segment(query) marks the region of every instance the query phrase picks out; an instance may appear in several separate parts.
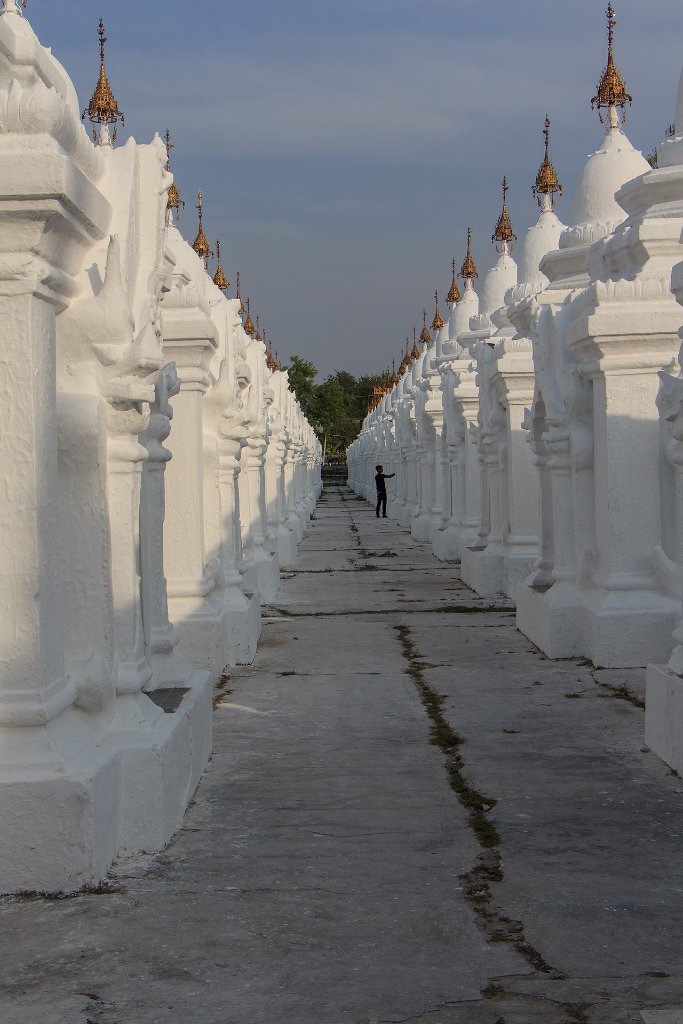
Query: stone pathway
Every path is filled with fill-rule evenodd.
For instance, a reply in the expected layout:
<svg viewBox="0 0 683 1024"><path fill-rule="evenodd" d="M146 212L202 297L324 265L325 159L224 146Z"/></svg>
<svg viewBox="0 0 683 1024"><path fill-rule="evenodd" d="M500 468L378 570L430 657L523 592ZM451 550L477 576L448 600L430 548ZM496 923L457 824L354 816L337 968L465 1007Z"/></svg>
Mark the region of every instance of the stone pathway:
<svg viewBox="0 0 683 1024"><path fill-rule="evenodd" d="M390 519L385 521L344 487L324 491L295 571L285 573L277 604L269 610L256 663L227 677L216 697L214 757L180 833L162 856L117 864L109 892L53 900L38 896L0 900L0 1021L5 1024L368 1024L411 1020L432 1024L681 1024L683 1020L681 780L642 748L642 673L596 673L577 661L549 662L514 629L514 614L501 602L482 602L460 583L457 566L441 564Z"/></svg>

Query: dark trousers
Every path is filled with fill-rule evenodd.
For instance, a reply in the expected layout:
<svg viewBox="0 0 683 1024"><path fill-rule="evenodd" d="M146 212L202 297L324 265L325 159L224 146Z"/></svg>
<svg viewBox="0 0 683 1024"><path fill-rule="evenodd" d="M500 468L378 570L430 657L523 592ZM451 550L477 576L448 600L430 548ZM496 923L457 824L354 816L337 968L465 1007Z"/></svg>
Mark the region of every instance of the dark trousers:
<svg viewBox="0 0 683 1024"><path fill-rule="evenodd" d="M385 518L387 514L386 510L387 504L387 496L386 492L378 492L377 495L376 514L378 518L380 514L380 506L382 506L382 513Z"/></svg>

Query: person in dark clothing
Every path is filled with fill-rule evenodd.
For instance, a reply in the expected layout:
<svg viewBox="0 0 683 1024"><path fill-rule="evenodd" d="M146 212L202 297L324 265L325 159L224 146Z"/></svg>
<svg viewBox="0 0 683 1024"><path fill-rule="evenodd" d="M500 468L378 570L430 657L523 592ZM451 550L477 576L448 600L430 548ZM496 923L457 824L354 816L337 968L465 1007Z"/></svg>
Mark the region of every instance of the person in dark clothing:
<svg viewBox="0 0 683 1024"><path fill-rule="evenodd" d="M387 517L386 507L387 505L387 496L385 480L394 477L395 473L389 474L383 474L383 466L377 464L375 478L377 493L376 515L379 519L380 513L380 505L382 509L383 518Z"/></svg>

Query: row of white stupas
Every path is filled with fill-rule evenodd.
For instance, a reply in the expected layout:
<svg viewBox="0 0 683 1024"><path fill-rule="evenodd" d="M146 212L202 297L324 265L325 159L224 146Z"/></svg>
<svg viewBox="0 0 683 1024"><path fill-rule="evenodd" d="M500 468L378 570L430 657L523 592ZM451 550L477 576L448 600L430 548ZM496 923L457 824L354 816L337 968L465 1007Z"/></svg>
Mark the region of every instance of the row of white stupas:
<svg viewBox="0 0 683 1024"><path fill-rule="evenodd" d="M683 627L681 620L683 549L683 383L680 357L683 293L683 75L678 93L676 119L657 151L657 166L653 168L625 137L619 112L631 101L613 59L613 12L610 5L608 62L593 102L608 124L602 143L588 159L575 190L572 225L563 225L552 208L561 188L548 155L546 121L546 154L534 187L542 212L525 237L517 265L510 254L513 233L505 203L493 239L500 251L478 297L475 290L476 269L469 252L461 270L465 294L459 295L454 272L447 325L435 315L432 340L425 326L422 347L403 359L400 376L373 406L348 454L350 484L361 494L372 499L376 463L397 474L389 510L441 559L461 559L463 580L481 595L506 594L516 602L518 628L552 658L584 656L598 666L624 667L648 665L646 731L648 744L679 771L683 771Z"/></svg>
<svg viewBox="0 0 683 1024"><path fill-rule="evenodd" d="M250 662L260 635L261 602L275 596L281 565L291 565L320 489L320 446L282 372L248 319L243 326L240 298L229 299L220 265L214 281L206 272L207 243L202 224L194 248L185 242L173 222L180 203L163 142L112 146L120 113L105 74L103 29L100 77L86 114L94 125L95 145L85 131L73 84L50 52L39 43L17 0L0 0L0 424L2 499L0 503L0 891L72 889L101 880L119 853L159 850L176 830L211 752L212 685L230 664Z"/></svg>

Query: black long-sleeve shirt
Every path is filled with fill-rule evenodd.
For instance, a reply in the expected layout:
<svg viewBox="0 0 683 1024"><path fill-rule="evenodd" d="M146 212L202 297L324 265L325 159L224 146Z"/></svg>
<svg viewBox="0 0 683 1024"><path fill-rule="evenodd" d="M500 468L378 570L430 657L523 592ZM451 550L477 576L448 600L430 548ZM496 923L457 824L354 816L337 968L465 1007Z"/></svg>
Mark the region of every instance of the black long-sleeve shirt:
<svg viewBox="0 0 683 1024"><path fill-rule="evenodd" d="M376 488L378 494L382 494L386 493L385 480L394 477L395 473L390 474L386 474L379 472L375 475Z"/></svg>

